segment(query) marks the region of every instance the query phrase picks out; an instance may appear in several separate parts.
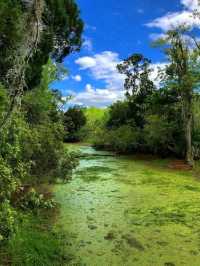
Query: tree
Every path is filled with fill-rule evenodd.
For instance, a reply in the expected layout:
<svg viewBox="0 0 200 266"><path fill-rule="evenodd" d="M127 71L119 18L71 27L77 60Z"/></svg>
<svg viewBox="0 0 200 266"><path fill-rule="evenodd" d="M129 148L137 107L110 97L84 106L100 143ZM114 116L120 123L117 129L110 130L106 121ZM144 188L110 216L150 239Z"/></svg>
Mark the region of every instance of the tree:
<svg viewBox="0 0 200 266"><path fill-rule="evenodd" d="M110 106L108 110L108 114L109 114L107 123L106 124L108 128L119 127L123 125L130 124L135 124L135 123L132 112L131 113L129 102L127 101L117 101Z"/></svg>
<svg viewBox="0 0 200 266"><path fill-rule="evenodd" d="M182 28L170 31L166 35L166 37L158 41L157 44L164 46L167 57L169 64L166 66L164 78L164 84L172 90L176 92L178 95L179 102L181 103L183 127L184 131L185 139L185 159L187 163L191 166L193 166L193 160L192 137L192 131L193 113L192 106L194 91L199 83L200 77L198 58L199 53L197 51L196 47L191 47L191 40L186 34L188 29Z"/></svg>
<svg viewBox="0 0 200 266"><path fill-rule="evenodd" d="M25 90L30 90L39 85L41 80L42 66L46 64L51 56L55 62L62 62L63 58L72 52L80 49L81 43L81 36L83 29L83 23L80 17L79 9L74 0L19 0L9 1L0 0L0 67L1 71L0 75L1 81L8 90L10 98L10 103L4 119L0 125L0 129L4 126L10 117L15 107L20 108L22 96Z"/></svg>
<svg viewBox="0 0 200 266"><path fill-rule="evenodd" d="M149 106L150 102L150 97L155 89L154 83L150 80L149 76L151 72L150 65L151 62L141 54L134 54L117 66L119 72L125 75L126 77L124 86L126 91L126 96L130 106L135 119L136 126L143 128L145 121L144 115Z"/></svg>
<svg viewBox="0 0 200 266"><path fill-rule="evenodd" d="M77 141L79 140L79 136L78 135L79 131L86 123L86 117L83 108L82 108L78 106L75 106L70 108L65 112L64 117L64 121L65 135L66 133L65 140L68 141Z"/></svg>
<svg viewBox="0 0 200 266"><path fill-rule="evenodd" d="M18 209L26 207L32 207L41 208L40 202L47 200L35 191L31 202L31 194L29 189L48 180L52 182L57 178L65 180L70 178L73 169L77 164L77 160L74 154L67 151L63 144L64 130L62 118L63 114L59 108L61 97L57 92L49 89L50 83L57 78L58 66L69 53L79 50L81 43L81 35L83 28L83 23L80 18L79 9L74 0L0 0L0 243L10 237L16 226ZM23 199L26 201L24 206Z"/></svg>

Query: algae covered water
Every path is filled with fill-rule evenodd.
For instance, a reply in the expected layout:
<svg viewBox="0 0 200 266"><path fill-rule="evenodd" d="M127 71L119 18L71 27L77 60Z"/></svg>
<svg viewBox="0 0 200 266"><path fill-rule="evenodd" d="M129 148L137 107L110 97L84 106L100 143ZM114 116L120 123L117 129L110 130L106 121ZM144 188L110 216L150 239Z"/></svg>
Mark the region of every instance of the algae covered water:
<svg viewBox="0 0 200 266"><path fill-rule="evenodd" d="M79 146L82 156L79 166L74 173L73 178L69 183L56 186L55 191L56 198L62 209L56 226L64 230L64 246L66 254L66 265L108 266L139 265L151 266L163 265L167 266L180 265L200 265L200 184L190 171L186 172L180 172L168 169L165 161L137 159L130 156L119 156L106 152L98 152L88 146Z"/></svg>

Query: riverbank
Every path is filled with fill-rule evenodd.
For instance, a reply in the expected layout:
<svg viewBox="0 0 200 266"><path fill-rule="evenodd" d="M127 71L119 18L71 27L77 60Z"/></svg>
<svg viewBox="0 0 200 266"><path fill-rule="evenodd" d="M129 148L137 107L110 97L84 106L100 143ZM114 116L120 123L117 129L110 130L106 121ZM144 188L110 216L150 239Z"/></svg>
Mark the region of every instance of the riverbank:
<svg viewBox="0 0 200 266"><path fill-rule="evenodd" d="M22 211L18 210L17 216L18 216L17 220L16 231L9 240L1 245L0 250L0 265L3 266L11 265L16 266L31 266L35 265L40 266L50 266L54 265L57 266L64 265L67 259L63 247L63 233L56 230L55 225L57 218L59 215L59 207L58 205L52 208L40 209L29 211ZM48 196L53 198L52 191L52 186L46 184L39 188L38 187L38 191L47 193L50 195Z"/></svg>

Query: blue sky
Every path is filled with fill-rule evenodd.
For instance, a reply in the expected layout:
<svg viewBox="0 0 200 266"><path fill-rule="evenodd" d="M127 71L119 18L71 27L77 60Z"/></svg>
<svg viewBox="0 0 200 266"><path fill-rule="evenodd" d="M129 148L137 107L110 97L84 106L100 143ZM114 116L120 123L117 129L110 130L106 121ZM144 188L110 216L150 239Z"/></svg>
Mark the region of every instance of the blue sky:
<svg viewBox="0 0 200 266"><path fill-rule="evenodd" d="M134 53L141 53L152 60L152 67L154 70L152 74L152 79L156 78L157 67L164 67L165 58L159 49L155 49L150 46L152 40L160 36L171 28L183 23L199 29L200 23L198 20L191 16L192 11L196 8L198 0L100 0L76 0L81 10L81 16L85 24L85 28L83 36L84 41L81 52L73 54L68 57L64 60L64 65L69 71L69 75L60 80L53 83L52 87L60 90L64 97L70 95L74 96L69 104L78 104L88 106L95 106L104 107L119 99L123 99L124 92L123 87L124 77L116 72L116 66L119 62Z"/></svg>

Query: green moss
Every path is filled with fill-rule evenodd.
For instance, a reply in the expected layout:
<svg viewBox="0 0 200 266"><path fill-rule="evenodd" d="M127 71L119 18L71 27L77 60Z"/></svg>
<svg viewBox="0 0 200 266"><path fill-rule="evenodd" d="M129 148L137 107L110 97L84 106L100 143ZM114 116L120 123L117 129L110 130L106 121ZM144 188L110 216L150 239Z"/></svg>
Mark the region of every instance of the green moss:
<svg viewBox="0 0 200 266"><path fill-rule="evenodd" d="M68 236L68 243L65 247L73 257L70 265L84 264L88 266L97 266L106 265L119 266L123 265L130 266L135 265L141 266L188 265L199 266L200 255L200 183L197 178L199 171L176 171L168 168L169 160L151 159L139 159L134 156L90 156L88 161L86 156L82 158L79 168L75 171L73 179L69 184L56 186L55 193L57 199L61 205L61 214L58 224ZM86 146L81 149L83 153L95 155L97 152ZM94 177L92 182L85 182L90 176Z"/></svg>
<svg viewBox="0 0 200 266"><path fill-rule="evenodd" d="M186 265L199 266L200 256L200 184L197 171L178 171L167 168L169 161L153 159L149 160L134 158L130 156L107 156L100 152L101 156L96 156L99 152L85 146L81 148L83 153L88 155L82 157L80 165L74 173L72 181L66 184L60 184L55 187L55 196L60 205L60 211L55 224L51 213L41 213L37 215L29 215L22 222L15 236L11 239L7 248L7 255L1 253L0 265L8 265L12 256L12 265L17 266L50 265L75 266L99 266L106 265L119 266L123 265L128 266L136 265L141 266L170 266L174 265L179 266Z"/></svg>
<svg viewBox="0 0 200 266"><path fill-rule="evenodd" d="M83 170L81 169L76 171L76 178L81 178L83 181L88 182L95 181L99 180L102 176L98 173L108 173L112 171L112 169L108 167L99 166L96 166L92 167L87 167Z"/></svg>

